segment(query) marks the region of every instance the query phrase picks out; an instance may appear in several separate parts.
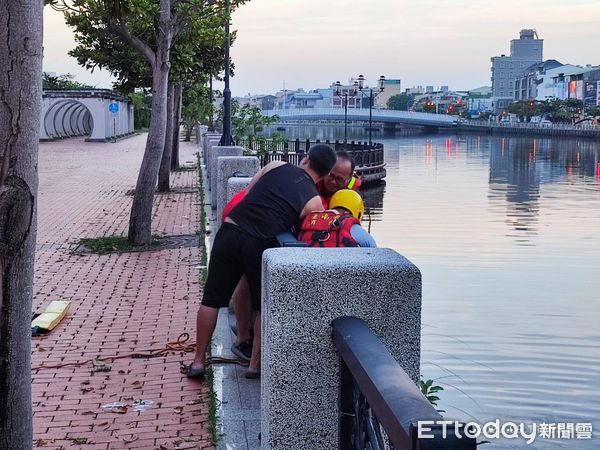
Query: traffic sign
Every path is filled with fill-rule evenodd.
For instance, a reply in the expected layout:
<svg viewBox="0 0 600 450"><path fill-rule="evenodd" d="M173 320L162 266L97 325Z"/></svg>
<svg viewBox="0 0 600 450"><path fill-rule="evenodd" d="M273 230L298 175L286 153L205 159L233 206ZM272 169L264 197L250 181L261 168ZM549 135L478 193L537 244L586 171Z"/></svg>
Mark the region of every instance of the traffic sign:
<svg viewBox="0 0 600 450"><path fill-rule="evenodd" d="M118 103L110 103L109 106L109 111L114 114L118 113L119 109L119 107Z"/></svg>

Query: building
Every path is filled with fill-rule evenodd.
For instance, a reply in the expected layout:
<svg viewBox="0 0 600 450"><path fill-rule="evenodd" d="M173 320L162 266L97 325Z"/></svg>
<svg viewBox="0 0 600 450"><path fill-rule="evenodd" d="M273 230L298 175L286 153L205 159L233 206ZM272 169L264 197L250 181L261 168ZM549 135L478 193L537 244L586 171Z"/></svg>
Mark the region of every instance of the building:
<svg viewBox="0 0 600 450"><path fill-rule="evenodd" d="M425 93L425 89L420 85L416 86L414 86L410 88L406 88L405 90L405 94L410 95L417 95Z"/></svg>
<svg viewBox="0 0 600 450"><path fill-rule="evenodd" d="M468 98L466 92L445 91L439 90L440 91L427 92L423 94L414 96L414 101L413 106L415 111L422 111L426 110L425 106L430 105L435 106L435 112L441 114L450 112L451 108L460 107L464 107L467 103Z"/></svg>
<svg viewBox="0 0 600 450"><path fill-rule="evenodd" d="M511 39L510 52L509 56L504 55L492 57L491 62L492 97L495 112L501 111L514 101L514 90L515 84L514 80L519 77L529 67L543 61L543 40L538 38L536 31L532 29L523 29L520 33L519 39Z"/></svg>
<svg viewBox="0 0 600 450"><path fill-rule="evenodd" d="M249 105L257 107L262 110L267 110L274 109L276 98L276 96L272 95L249 95L242 97L236 97L236 99L240 105L240 106Z"/></svg>
<svg viewBox="0 0 600 450"><path fill-rule="evenodd" d="M402 94L401 83L401 79L386 79L384 86L384 91L378 94L377 98L373 101L373 105L379 108L386 108L388 100L393 96ZM368 98L366 107L368 108Z"/></svg>
<svg viewBox="0 0 600 450"><path fill-rule="evenodd" d="M538 85L542 84L547 72L563 66L559 61L552 59L528 66L514 81L514 100L527 100L536 99L538 95Z"/></svg>
<svg viewBox="0 0 600 450"><path fill-rule="evenodd" d="M331 86L332 92L333 94L331 100L330 107L335 108L343 108L344 104L343 100L347 94L348 101L346 106L349 108L360 108L361 104L361 97L362 97L360 92L356 92L357 87L356 89L353 78L348 85L336 86L334 82ZM340 91L341 95L335 95L336 90Z"/></svg>
<svg viewBox="0 0 600 450"><path fill-rule="evenodd" d="M566 85L563 85L565 74L578 73L582 67L566 64L539 73L536 81L535 96L535 101L543 101L555 98L563 100L568 97L568 91Z"/></svg>
<svg viewBox="0 0 600 450"><path fill-rule="evenodd" d="M478 88L467 91L467 100L468 110L472 117L476 117L480 114L493 112L492 97L492 90L491 86L483 86Z"/></svg>

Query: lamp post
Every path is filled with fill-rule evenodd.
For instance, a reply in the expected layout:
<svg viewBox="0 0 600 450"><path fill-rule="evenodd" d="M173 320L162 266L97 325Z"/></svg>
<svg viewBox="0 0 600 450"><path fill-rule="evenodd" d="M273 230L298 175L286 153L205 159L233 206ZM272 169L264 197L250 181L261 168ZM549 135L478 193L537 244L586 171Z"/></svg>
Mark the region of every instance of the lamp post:
<svg viewBox="0 0 600 450"><path fill-rule="evenodd" d="M359 84L356 80L353 84L353 89L350 91L346 90L342 93L340 81L336 81L334 95L340 97L343 103L344 111L344 143L347 143L347 119L348 103L349 99L356 97L358 93L358 88Z"/></svg>
<svg viewBox="0 0 600 450"><path fill-rule="evenodd" d="M209 77L209 101L210 103L209 116L208 131L214 132L214 114L213 107L214 109L213 87L213 78L212 73Z"/></svg>
<svg viewBox="0 0 600 450"><path fill-rule="evenodd" d="M231 132L231 93L229 85L230 71L230 7L229 0L226 0L225 7L226 5L226 22L225 27L226 41L225 45L224 76L223 107L223 130L219 145L222 146L229 146L234 144Z"/></svg>
<svg viewBox="0 0 600 450"><path fill-rule="evenodd" d="M359 75L358 80L358 88L361 93L368 90L369 94L368 96L369 102L369 145L372 146L372 114L373 100L384 91L385 87L385 76L381 75L378 81L378 86L376 91L372 88L365 88L364 83L366 78L362 75Z"/></svg>

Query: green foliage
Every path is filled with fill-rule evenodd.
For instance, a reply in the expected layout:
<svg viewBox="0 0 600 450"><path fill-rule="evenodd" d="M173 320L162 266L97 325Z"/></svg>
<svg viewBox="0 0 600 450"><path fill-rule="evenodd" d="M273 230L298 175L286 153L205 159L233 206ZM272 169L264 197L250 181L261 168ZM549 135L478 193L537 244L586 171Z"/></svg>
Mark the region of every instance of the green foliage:
<svg viewBox="0 0 600 450"><path fill-rule="evenodd" d="M241 106L238 101L232 100L231 108L233 133L237 139L250 138L256 138L261 131L267 126L279 121L279 116L267 116L263 115L261 109L256 106L248 104ZM221 105L218 114L218 123L222 124L223 120L223 105Z"/></svg>
<svg viewBox="0 0 600 450"><path fill-rule="evenodd" d="M432 101L428 101L422 104L422 111L425 112L432 113L436 113L436 107L435 103L431 102Z"/></svg>
<svg viewBox="0 0 600 450"><path fill-rule="evenodd" d="M203 84L194 84L183 90L182 109L182 121L188 135L198 122L208 123L209 119L213 113L213 106L210 102L210 95L209 88Z"/></svg>
<svg viewBox="0 0 600 450"><path fill-rule="evenodd" d="M590 107L592 108L587 108L585 112L586 113L586 117L600 117L600 107Z"/></svg>
<svg viewBox="0 0 600 450"><path fill-rule="evenodd" d="M532 116L540 116L556 123L572 123L581 118L583 105L581 100L573 99L559 100L561 99L551 99L541 102L537 102L530 100L525 100L517 101L507 107L506 112L512 113L518 116L520 120L525 120L530 121ZM589 109L585 115L591 115Z"/></svg>
<svg viewBox="0 0 600 450"><path fill-rule="evenodd" d="M152 73L148 57L141 54L123 35L122 28L126 28L132 39L141 41L153 52L157 51L156 33L159 29L159 0L128 0L124 1L84 0L45 0L45 3L64 13L67 25L73 28L77 46L68 53L84 67L92 71L97 68L105 69L116 77L115 89L126 95L138 88L150 88L152 84ZM173 21L170 25L174 34L170 57L170 78L175 81L183 81L187 84L205 83L210 74L216 74L223 69L224 62L223 55L226 38L223 26L227 19L224 0L195 0L181 1L171 0ZM231 0L233 10L246 0ZM230 38L233 43L235 37L235 31Z"/></svg>
<svg viewBox="0 0 600 450"><path fill-rule="evenodd" d="M445 389L438 385L434 385L434 380L428 379L430 380L424 381L421 379L419 382L419 387L422 393L433 406L437 407L437 403L440 399L436 394Z"/></svg>
<svg viewBox="0 0 600 450"><path fill-rule="evenodd" d="M92 88L91 86L75 81L75 76L69 73L56 76L53 76L45 72L42 75L42 82L44 90L69 90L88 89Z"/></svg>
<svg viewBox="0 0 600 450"><path fill-rule="evenodd" d="M91 253L104 254L116 252L119 253L134 251L139 250L140 246L130 244L125 236L115 236L109 236L98 238L84 238L80 239L79 244L88 248ZM158 245L162 240L161 236L153 235L151 245Z"/></svg>
<svg viewBox="0 0 600 450"><path fill-rule="evenodd" d="M284 136L274 131L270 136L269 150L274 152L281 148L283 149L283 153L286 154L289 152L289 140Z"/></svg>
<svg viewBox="0 0 600 450"><path fill-rule="evenodd" d="M531 117L539 115L539 112L535 102L531 100L521 100L515 102L508 106L505 111L509 113L515 114L521 121L530 121Z"/></svg>
<svg viewBox="0 0 600 450"><path fill-rule="evenodd" d="M407 111L412 105L414 100L412 96L405 94L400 94L392 96L388 99L387 104L387 108L394 110Z"/></svg>
<svg viewBox="0 0 600 450"><path fill-rule="evenodd" d="M134 107L134 127L136 130L147 129L150 123L151 96L144 92L131 92L128 96L132 103Z"/></svg>

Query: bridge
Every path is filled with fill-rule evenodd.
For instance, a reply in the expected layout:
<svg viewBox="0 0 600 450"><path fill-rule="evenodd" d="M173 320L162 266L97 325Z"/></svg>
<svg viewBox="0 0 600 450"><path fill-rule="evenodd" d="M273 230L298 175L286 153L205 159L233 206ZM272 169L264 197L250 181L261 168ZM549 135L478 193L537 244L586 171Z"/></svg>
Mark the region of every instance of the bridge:
<svg viewBox="0 0 600 450"><path fill-rule="evenodd" d="M386 126L402 125L441 128L452 128L457 126L457 124L461 119L457 116L442 114L400 111L383 109L372 109L373 123L382 123ZM294 121L344 121L344 108L296 108L294 109L270 110L264 110L263 114L267 116L272 116L277 115L281 122ZM348 108L348 122L369 122L369 110Z"/></svg>

